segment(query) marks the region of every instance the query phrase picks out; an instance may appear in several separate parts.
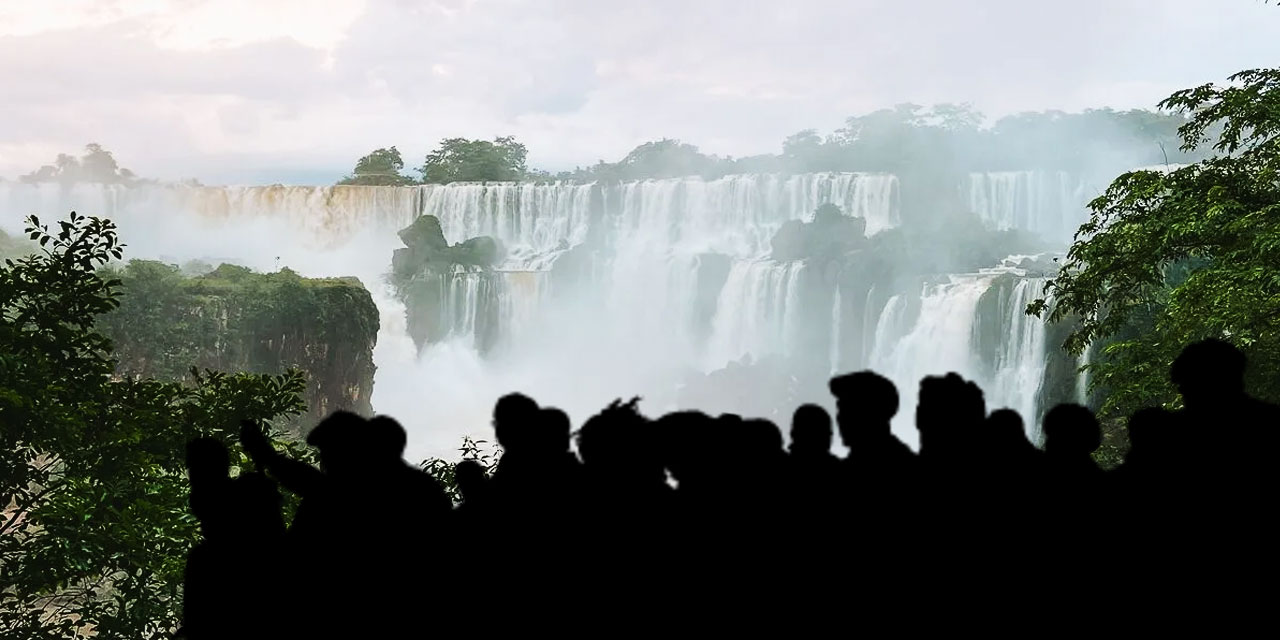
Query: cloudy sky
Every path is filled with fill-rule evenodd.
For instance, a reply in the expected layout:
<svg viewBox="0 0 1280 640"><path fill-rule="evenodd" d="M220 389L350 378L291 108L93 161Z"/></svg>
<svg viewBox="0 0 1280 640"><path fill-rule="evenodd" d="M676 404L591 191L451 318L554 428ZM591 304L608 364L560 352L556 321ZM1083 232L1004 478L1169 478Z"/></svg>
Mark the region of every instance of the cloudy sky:
<svg viewBox="0 0 1280 640"><path fill-rule="evenodd" d="M645 140L674 136L714 153L736 156L777 151L784 136L804 128L831 130L847 116L902 102L970 102L992 117L1023 110L1150 106L1175 89L1220 79L1239 69L1280 64L1280 8L1257 0L641 0L367 0L0 0L0 176L13 177L95 140L139 174L168 179L195 177L210 183L330 183L371 148L397 144L412 167L441 137L515 135L529 146L531 165L555 170L616 158Z"/></svg>

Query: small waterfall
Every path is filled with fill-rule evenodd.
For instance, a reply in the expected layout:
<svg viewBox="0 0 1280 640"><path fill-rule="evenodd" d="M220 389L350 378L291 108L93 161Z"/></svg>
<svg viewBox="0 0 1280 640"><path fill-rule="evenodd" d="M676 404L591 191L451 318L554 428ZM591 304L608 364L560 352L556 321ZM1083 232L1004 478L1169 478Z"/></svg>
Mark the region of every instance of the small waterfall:
<svg viewBox="0 0 1280 640"><path fill-rule="evenodd" d="M441 299L440 311L442 318L441 326L445 328L446 334L445 339L460 339L479 348L484 344L485 330L496 320L494 303L499 297L494 289L494 282L491 274L477 271L457 271L451 274L441 275Z"/></svg>
<svg viewBox="0 0 1280 640"><path fill-rule="evenodd" d="M591 213L593 184L575 184L558 182L545 184L525 183L455 183L447 185L426 185L421 187L421 214L438 217L446 238L453 242L484 235L495 237L508 248L508 259L503 268L515 270L546 270L558 253L569 246L582 243L586 239Z"/></svg>
<svg viewBox="0 0 1280 640"><path fill-rule="evenodd" d="M1006 172L973 173L969 175L968 194L970 209L993 229L1018 229L1036 233L1051 241L1068 243L1079 225L1088 219L1087 206L1089 195L1082 180L1065 171L1010 171Z"/></svg>
<svg viewBox="0 0 1280 640"><path fill-rule="evenodd" d="M967 378L974 378L980 369L970 346L972 327L979 300L990 285L990 278L952 277L947 282L939 284L926 283L921 293L920 311L915 321L898 340L890 339L890 332L897 330L902 316L902 298L895 296L886 306L876 330L876 343L871 368L892 380L899 389L900 409L893 423L894 434L913 447L918 444L918 434L914 425L914 412L919 383L922 378L954 371Z"/></svg>
<svg viewBox="0 0 1280 640"><path fill-rule="evenodd" d="M838 285L834 290L831 317L830 348L830 365L829 370L833 375L839 371L841 351L841 323L842 313L841 294Z"/></svg>
<svg viewBox="0 0 1280 640"><path fill-rule="evenodd" d="M891 297L877 320L870 367L893 380L900 392L901 408L894 424L894 433L912 446L919 440L914 425L914 410L920 379L953 371L983 387L988 410L1007 407L1017 410L1026 423L1029 438L1038 442L1039 399L1047 364L1046 325L1041 319L1024 314L1027 305L1042 292L1044 278L1028 278L995 269L983 273L952 275L945 281L924 284L920 292L920 310L914 320L906 317L904 295ZM978 323L979 317L996 325L982 328Z"/></svg>
<svg viewBox="0 0 1280 640"><path fill-rule="evenodd" d="M1042 293L1045 278L1023 278L1014 283L1011 290L1002 289L997 313L1003 322L1002 338L997 344L994 375L987 386L988 409L1008 407L1016 410L1023 417L1031 442L1039 442L1039 408L1037 403L1044 378L1046 363L1046 323L1040 318L1025 314L1028 304Z"/></svg>
<svg viewBox="0 0 1280 640"><path fill-rule="evenodd" d="M1076 386L1075 390L1076 402L1084 406L1090 406L1089 375L1087 368L1092 362L1094 349L1093 345L1088 345L1080 355L1077 365L1081 369L1076 376Z"/></svg>
<svg viewBox="0 0 1280 640"><path fill-rule="evenodd" d="M707 351L707 367L714 369L747 356L758 359L766 355L788 353L795 339L799 289L797 279L804 266L802 262L741 261L734 264L719 297Z"/></svg>

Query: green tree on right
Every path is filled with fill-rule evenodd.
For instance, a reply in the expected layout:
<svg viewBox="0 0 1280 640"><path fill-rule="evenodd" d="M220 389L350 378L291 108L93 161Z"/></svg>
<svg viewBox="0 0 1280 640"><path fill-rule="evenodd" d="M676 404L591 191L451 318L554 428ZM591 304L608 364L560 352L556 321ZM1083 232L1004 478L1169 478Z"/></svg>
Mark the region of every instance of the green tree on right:
<svg viewBox="0 0 1280 640"><path fill-rule="evenodd" d="M1045 296L1028 306L1028 313L1073 323L1064 347L1078 355L1091 348L1095 353L1087 367L1091 388L1104 391L1103 415L1125 415L1145 405L1177 406L1179 398L1168 378L1168 367L1185 344L1208 337L1224 338L1245 351L1251 361L1246 381L1250 393L1271 401L1280 401L1280 137L1280 69L1255 69L1234 74L1226 86L1209 84L1177 92L1160 103L1160 107L1190 114L1179 133L1184 152L1211 145L1213 156L1173 170L1137 171L1121 174L1101 196L1090 202L1091 219L1081 226L1058 274L1046 284Z"/></svg>

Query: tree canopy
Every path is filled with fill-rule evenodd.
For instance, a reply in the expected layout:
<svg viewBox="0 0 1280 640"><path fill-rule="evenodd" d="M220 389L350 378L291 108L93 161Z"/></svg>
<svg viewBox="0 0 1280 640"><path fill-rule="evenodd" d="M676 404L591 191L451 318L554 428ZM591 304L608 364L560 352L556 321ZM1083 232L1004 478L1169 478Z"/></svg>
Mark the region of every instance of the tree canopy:
<svg viewBox="0 0 1280 640"><path fill-rule="evenodd" d="M52 164L43 166L31 173L21 176L22 181L31 183L50 182L62 182L66 183L83 182L117 184L137 181L137 176L130 170L119 166L112 153L96 143L89 143L85 149L85 154L78 158L67 154L59 154Z"/></svg>
<svg viewBox="0 0 1280 640"><path fill-rule="evenodd" d="M419 169L423 183L442 184L463 181L514 181L523 179L527 172L526 160L527 148L512 137L497 137L492 141L451 138L443 140L437 148L427 155L423 166Z"/></svg>
<svg viewBox="0 0 1280 640"><path fill-rule="evenodd" d="M1092 384L1108 391L1103 412L1122 413L1153 403L1175 404L1177 396L1165 373L1182 345L1207 337L1225 338L1245 351L1252 365L1247 380L1251 393L1275 401L1280 399L1280 293L1280 153L1280 69L1260 69L1235 73L1227 86L1209 84L1173 93L1160 107L1190 114L1179 130L1182 151L1191 152L1210 144L1216 156L1170 171L1132 171L1119 176L1102 195L1090 203L1091 219L1081 227L1058 275L1047 284L1046 295L1028 309L1051 320L1076 322L1065 346L1076 354L1095 344L1102 355L1089 366Z"/></svg>
<svg viewBox="0 0 1280 640"><path fill-rule="evenodd" d="M402 175L401 171L404 167L404 163L400 153L396 147L380 148L359 159L351 175L344 177L338 184L344 185L397 186L411 184L415 181L410 177Z"/></svg>
<svg viewBox="0 0 1280 640"><path fill-rule="evenodd" d="M5 260L0 270L0 416L0 504L6 505L0 520L0 636L7 638L83 637L90 629L100 638L166 638L172 635L180 611L183 558L198 537L197 524L187 510L188 487L183 471L184 448L190 437L210 436L232 443L241 419L266 421L300 412L303 378L295 370L279 376L192 371L185 383L117 376L111 341L95 329L96 319L120 305L120 281L101 277L97 268L123 254L112 222L74 214L51 230L31 216L25 232L41 249L26 257ZM282 440L279 445L305 456L296 444Z"/></svg>

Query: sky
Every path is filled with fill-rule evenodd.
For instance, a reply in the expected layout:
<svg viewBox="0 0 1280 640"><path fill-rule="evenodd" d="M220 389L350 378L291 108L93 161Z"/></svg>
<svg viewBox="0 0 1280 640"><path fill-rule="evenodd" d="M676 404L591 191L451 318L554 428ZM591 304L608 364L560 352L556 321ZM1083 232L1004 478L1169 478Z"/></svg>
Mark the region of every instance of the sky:
<svg viewBox="0 0 1280 640"><path fill-rule="evenodd" d="M528 146L530 165L555 171L619 158L641 142L668 137L698 145L704 152L735 156L777 152L784 137L807 127L830 132L849 116L900 103L970 103L991 118L1027 110L1150 107L1176 89L1222 80L1235 71L1280 63L1280 7L1257 0L824 0L580 0L0 0L0 176L12 178L96 141L139 175L163 179L197 178L208 184L331 184L369 150L396 144L412 168L443 138L513 135Z"/></svg>

